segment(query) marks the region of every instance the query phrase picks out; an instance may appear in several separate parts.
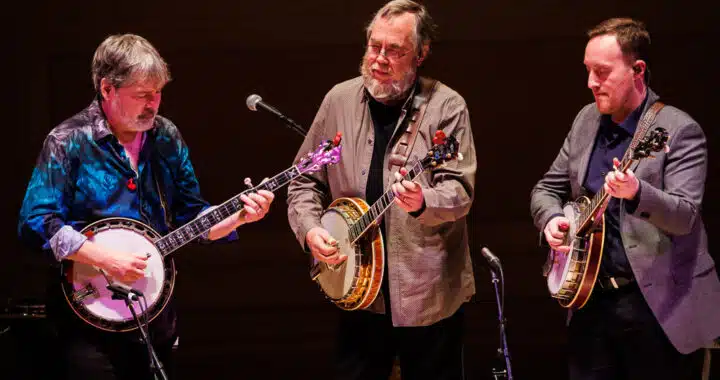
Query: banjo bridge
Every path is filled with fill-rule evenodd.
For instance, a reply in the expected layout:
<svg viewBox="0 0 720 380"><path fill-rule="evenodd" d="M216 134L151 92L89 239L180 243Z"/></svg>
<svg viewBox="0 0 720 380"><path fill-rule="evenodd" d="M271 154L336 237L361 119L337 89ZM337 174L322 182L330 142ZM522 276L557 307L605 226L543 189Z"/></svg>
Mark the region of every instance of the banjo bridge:
<svg viewBox="0 0 720 380"><path fill-rule="evenodd" d="M342 268L343 264L341 263L339 264L327 264L327 267L330 271L335 272L339 271Z"/></svg>
<svg viewBox="0 0 720 380"><path fill-rule="evenodd" d="M81 302L87 298L92 296L96 297L99 296L97 289L92 283L88 283L86 286L72 293L72 299L76 302Z"/></svg>

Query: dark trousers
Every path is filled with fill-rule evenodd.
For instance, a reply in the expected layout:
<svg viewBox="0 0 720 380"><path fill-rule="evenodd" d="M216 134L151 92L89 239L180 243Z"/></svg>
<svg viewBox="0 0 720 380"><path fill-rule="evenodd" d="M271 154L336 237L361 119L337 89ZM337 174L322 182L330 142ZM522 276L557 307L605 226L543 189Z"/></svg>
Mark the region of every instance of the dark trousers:
<svg viewBox="0 0 720 380"><path fill-rule="evenodd" d="M390 316L363 311L341 311L335 365L336 380L387 380L391 372L395 356L399 358L402 380L464 380L463 359L463 346L462 341L464 317L462 306L453 316L429 326L417 327L393 327Z"/></svg>
<svg viewBox="0 0 720 380"><path fill-rule="evenodd" d="M107 380L155 380L154 374L150 369L150 358L147 346L136 339L127 339L132 335L119 335L115 333L67 331L59 334L61 352L55 353L62 356L62 368L64 377L57 377L61 379L86 380L94 380L98 379ZM169 379L173 378L172 348L174 341L155 343L153 346Z"/></svg>
<svg viewBox="0 0 720 380"><path fill-rule="evenodd" d="M604 289L596 287L588 303L581 309L574 312L569 324L569 380L664 380L687 380L700 379L703 359L703 349L687 355L680 354L670 342L644 299L642 294L636 284L632 283L618 289Z"/></svg>
<svg viewBox="0 0 720 380"><path fill-rule="evenodd" d="M140 340L140 333L137 329L127 332L107 332L91 326L81 321L70 309L60 292L59 287L50 284L47 304L48 318L56 332L59 350L56 354L60 363L60 374L52 379L93 380L136 380L154 380L154 373L150 369L150 358L147 345ZM172 300L160 314L149 325L146 329L150 334L153 347L170 380L174 378L173 345L177 337L177 319Z"/></svg>

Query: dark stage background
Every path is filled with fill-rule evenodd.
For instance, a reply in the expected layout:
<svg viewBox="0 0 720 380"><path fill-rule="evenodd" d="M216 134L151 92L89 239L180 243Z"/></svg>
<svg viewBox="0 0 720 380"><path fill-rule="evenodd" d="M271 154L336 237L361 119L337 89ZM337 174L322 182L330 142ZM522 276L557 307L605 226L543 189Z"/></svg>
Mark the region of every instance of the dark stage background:
<svg viewBox="0 0 720 380"><path fill-rule="evenodd" d="M302 139L267 113L250 113L243 101L254 92L308 128L325 93L335 84L356 75L364 47L364 25L383 1L277 0L237 2L209 0L185 5L172 1L121 2L24 2L16 14L5 14L5 26L11 28L3 64L10 66L4 77L4 171L1 235L4 245L0 270L0 301L42 301L44 282L42 260L19 244L15 233L19 208L36 156L50 128L87 106L93 95L89 67L95 47L109 34L132 32L148 38L168 61L175 79L165 88L161 113L178 124L188 145L206 199L218 204L245 188L241 180L248 175L256 181L288 168ZM480 249L485 244L502 259L506 273L506 314L515 375L518 379L565 378L565 312L547 294L540 268L546 253L537 247L537 234L529 215L529 191L553 160L578 109L592 100L582 62L586 30L607 17L634 16L647 22L653 40L652 87L667 102L689 112L705 129L711 156L703 211L714 248L719 230L718 203L713 197L720 189L717 155L720 150L716 120L711 117L718 104L717 86L717 9L711 3L639 1L522 1L426 1L441 33L423 72L444 82L464 96L469 107L478 156L475 203L469 216L478 293L467 309L466 356L468 379L489 379L491 362L498 344L494 293ZM231 245L187 246L176 254L179 276L175 295L181 312L180 369L182 379L251 379L328 378L334 327L338 310L323 299L307 272L307 261L289 229L286 214L286 189L281 190L266 220L240 228L240 242ZM7 365L13 356L2 356Z"/></svg>

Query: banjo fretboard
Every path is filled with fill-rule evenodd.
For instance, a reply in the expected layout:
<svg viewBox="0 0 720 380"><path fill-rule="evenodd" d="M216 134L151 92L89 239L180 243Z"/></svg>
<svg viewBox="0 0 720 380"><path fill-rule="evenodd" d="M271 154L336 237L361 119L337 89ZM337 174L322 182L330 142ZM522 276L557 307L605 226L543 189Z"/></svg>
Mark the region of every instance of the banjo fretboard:
<svg viewBox="0 0 720 380"><path fill-rule="evenodd" d="M161 238L155 244L159 251L165 256L197 238L225 219L239 211L244 207L244 203L239 196L260 190L265 190L273 192L287 184L292 180L302 174L297 166L293 166L278 174L270 179L255 187L247 190L237 195L218 206L211 211L199 217Z"/></svg>
<svg viewBox="0 0 720 380"><path fill-rule="evenodd" d="M354 224L349 227L349 236L351 242L355 242L373 223L380 218L393 202L396 197L392 190L388 190L369 208L367 212L362 215ZM411 170L406 175L404 179L411 181L425 170L424 159L415 164Z"/></svg>

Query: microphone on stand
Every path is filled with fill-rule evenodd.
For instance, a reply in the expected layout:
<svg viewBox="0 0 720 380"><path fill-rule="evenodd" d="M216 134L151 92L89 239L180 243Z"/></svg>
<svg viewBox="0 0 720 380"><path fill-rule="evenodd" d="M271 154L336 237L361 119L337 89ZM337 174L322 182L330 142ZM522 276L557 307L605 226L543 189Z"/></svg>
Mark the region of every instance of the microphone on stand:
<svg viewBox="0 0 720 380"><path fill-rule="evenodd" d="M491 268L492 281L495 292L498 311L498 315L500 339L501 348L498 348L498 354L502 354L504 357L505 370L493 368L493 375L496 380L502 379L513 380L509 349L507 343L505 322L504 309L504 273L499 258L490 251L486 246L481 249L482 256L488 261ZM501 282L502 293L498 288L498 282Z"/></svg>
<svg viewBox="0 0 720 380"><path fill-rule="evenodd" d="M141 291L119 283L116 283L107 285L107 289L113 293L112 298L115 299L127 299L133 301L138 301L138 297L143 295Z"/></svg>
<svg viewBox="0 0 720 380"><path fill-rule="evenodd" d="M275 108L268 104L264 102L260 96L256 94L252 94L246 98L246 104L249 109L253 111L257 111L258 107L266 111L271 113L283 121L287 125L296 132L305 137L307 133L304 128L297 124L296 122L282 114L282 113Z"/></svg>
<svg viewBox="0 0 720 380"><path fill-rule="evenodd" d="M501 266L499 258L492 253L486 246L481 249L481 253L489 263L492 268L499 270L501 269Z"/></svg>

